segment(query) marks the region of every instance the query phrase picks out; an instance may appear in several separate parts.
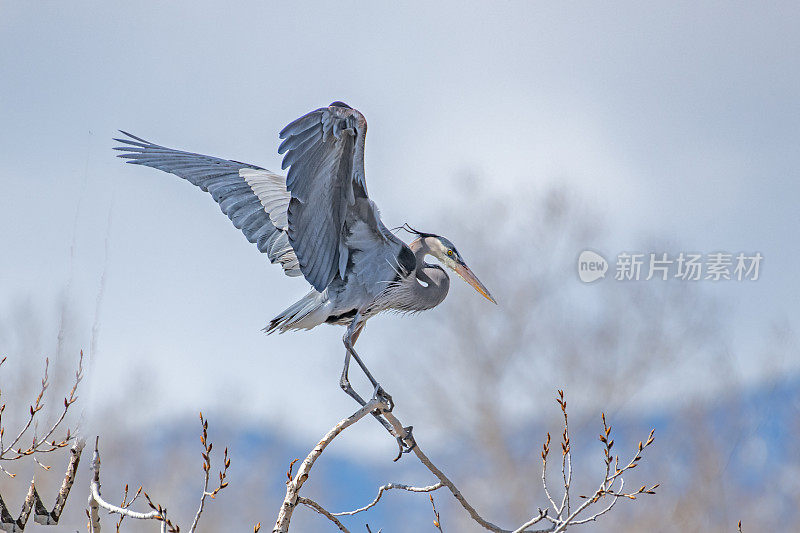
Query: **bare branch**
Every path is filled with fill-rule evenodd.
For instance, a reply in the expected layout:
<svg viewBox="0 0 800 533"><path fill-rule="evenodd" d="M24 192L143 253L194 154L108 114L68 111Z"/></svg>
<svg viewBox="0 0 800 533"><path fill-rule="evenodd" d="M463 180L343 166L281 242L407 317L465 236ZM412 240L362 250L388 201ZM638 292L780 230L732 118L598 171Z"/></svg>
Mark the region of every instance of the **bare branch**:
<svg viewBox="0 0 800 533"><path fill-rule="evenodd" d="M273 533L288 531L292 513L298 503L302 503L312 508L332 521L342 531L348 531L336 516L351 516L368 510L377 505L385 491L393 489L430 493L446 486L473 520L485 529L498 533L524 533L563 532L570 525L578 525L590 522L609 512L620 498L636 499L638 494L654 494L658 484L648 488L644 486L633 492L624 492L624 473L636 467L644 451L654 441L652 430L645 444L640 442L634 457L625 465L619 468L619 459L611 454L614 442L611 436L611 428L602 415L603 429L600 439L604 446L605 475L597 490L589 497L574 511L570 506L570 495L572 476L571 444L566 402L563 391L559 389L557 400L562 412L564 425L561 437L562 458L561 463L561 475L564 491L560 503L556 503L547 486L546 473L551 440L549 432L542 448L542 482L554 515L549 515L549 509L538 509L538 513L514 530L503 529L480 516L455 485L423 452L412 434L411 427L404 427L383 401L375 398L351 416L343 420L327 433L302 463L297 473L292 477L294 460L289 468L286 494ZM345 429L373 411L379 411L407 447L439 481L433 485L422 487L415 487L397 483L391 483L381 486L375 499L363 507L348 512L330 513L319 503L299 496L300 489L307 479L314 464L329 443ZM610 503L594 514L584 518L578 518L594 504L606 497L610 498ZM429 494L435 517L434 526L442 531L439 513L435 507L433 496ZM544 529L533 530L529 528L543 521L548 521L551 525ZM613 489L619 480L619 489Z"/></svg>
<svg viewBox="0 0 800 533"><path fill-rule="evenodd" d="M302 504L310 507L327 518L337 526L339 530L345 533L349 533L349 530L340 522L336 516L325 509L318 503L316 501L303 497L298 497L297 502L298 504Z"/></svg>
<svg viewBox="0 0 800 533"><path fill-rule="evenodd" d="M539 509L539 515L530 519L515 530L511 533L521 533L527 530L530 526L534 525L547 517L548 513L548 510ZM543 531L548 531L546 530L540 530Z"/></svg>
<svg viewBox="0 0 800 533"><path fill-rule="evenodd" d="M424 453L414 439L409 429L403 426L393 413L384 413L385 417L399 435L403 435L405 440L409 441L413 452L417 457L428 469L432 473L439 479L442 484L448 488L453 495L476 522L486 529L498 533L507 533L507 531L484 519L466 499L452 481L440 470L436 467Z"/></svg>
<svg viewBox="0 0 800 533"><path fill-rule="evenodd" d="M208 439L207 430L208 424L200 412L200 417L202 432L201 442L204 448L203 458L204 484L199 506L190 528L190 533L194 533L204 508L205 500L209 495L213 500L218 492L225 488L228 484L225 480L227 475L227 471L230 465L230 461L227 448L224 449L223 468L219 473L219 485L211 492L208 491L210 472L210 459L213 445Z"/></svg>
<svg viewBox="0 0 800 533"><path fill-rule="evenodd" d="M542 483L545 494L549 501L552 508L557 509L558 507L553 498L551 494L547 485L546 475L547 467L547 460L549 453L550 449L549 447L551 439L550 433L548 431L546 438L541 454L542 458Z"/></svg>
<svg viewBox="0 0 800 533"><path fill-rule="evenodd" d="M90 493L89 502L90 508L96 511L97 506L101 507L112 513L136 519L144 520L151 519L162 520L159 509L155 509L147 513L133 511L125 507L116 506L104 500L100 494L100 470L99 439L97 437L91 465L93 475L90 484ZM100 527L99 516L95 521L96 512L93 512L90 527L93 533L100 533Z"/></svg>
<svg viewBox="0 0 800 533"><path fill-rule="evenodd" d="M431 492L439 489L445 486L440 482L436 483L436 484L424 487L416 487L398 483L390 483L383 485L378 489L378 493L375 499L367 505L358 509L351 511L335 513L331 513L335 516L351 516L367 510L376 505L380 500L384 492L389 490L396 489L405 490L411 492L416 492L420 493L425 492Z"/></svg>
<svg viewBox="0 0 800 533"><path fill-rule="evenodd" d="M107 509L110 513L120 515L115 526L118 532L124 517L140 520L155 520L160 522L160 528L162 532L178 533L181 529L168 518L166 508L153 502L149 495L139 487L132 499L127 500L128 486L125 487L121 506L117 506L103 500L100 494L100 459L98 447L99 436L96 441L92 464L93 475L90 485L89 508L87 514L90 522L88 526L90 533L99 533L101 526L99 515L99 508ZM208 421L200 414L202 430L201 442L204 449L202 453L203 461L204 478L203 489L198 510L195 515L189 531L193 533L197 528L204 506L207 497L214 498L219 492L227 487L227 472L230 465L227 447L223 456L223 468L218 472L219 482L216 488L209 492L210 474L211 464L210 459L213 445L208 439ZM140 495L144 496L151 512L139 512L131 510L130 506L137 500Z"/></svg>
<svg viewBox="0 0 800 533"><path fill-rule="evenodd" d="M68 446L74 439L68 427L65 438L57 441L51 437L63 423L71 406L77 401L77 389L83 377L83 352L81 351L73 385L68 396L64 398L64 404L59 416L40 439L34 434L30 445L24 449L18 446L19 443L32 426L36 425L38 415L44 407L44 397L49 385L49 359L46 359L45 367L41 381L40 389L35 399L29 407L27 420L11 443L4 446L1 441L5 430L0 423L0 461L12 461L38 453L48 453ZM34 461L45 470L50 469L34 457ZM0 471L12 477L15 477L4 468L0 467ZM0 418L5 408L5 403L0 408ZM0 364L5 361L5 357Z"/></svg>
<svg viewBox="0 0 800 533"><path fill-rule="evenodd" d="M432 494L429 494L429 498L435 518L432 524L438 529L440 533L444 533L441 524L440 515L436 508L434 500Z"/></svg>
<svg viewBox="0 0 800 533"><path fill-rule="evenodd" d="M70 457L65 476L58 494L52 511L48 511L44 505L32 480L26 497L23 503L22 509L18 518L14 520L8 511L4 501L0 498L0 529L12 531L23 531L32 512L33 512L35 522L44 525L57 525L74 481L82 450L84 446L84 441L80 440L75 442L70 451Z"/></svg>
<svg viewBox="0 0 800 533"><path fill-rule="evenodd" d="M373 398L364 406L347 418L342 420L325 435L303 461L296 475L286 483L287 490L273 530L274 533L284 533L288 531L289 526L293 512L296 507L301 487L305 482L315 462L330 443L344 430L371 412L377 410L383 411L389 407L384 399Z"/></svg>
<svg viewBox="0 0 800 533"><path fill-rule="evenodd" d="M571 477L571 462L570 443L568 418L563 390L558 389L558 396L556 400L561 409L564 420L564 427L562 435L562 459L561 470L564 487L564 493L560 507L557 510L559 519L565 512L569 514L570 501L569 500L569 492Z"/></svg>
<svg viewBox="0 0 800 533"><path fill-rule="evenodd" d="M615 494L609 491L609 495L613 496L612 500L608 506L599 512L587 518L581 520L573 521L571 525L578 525L597 520L597 518L605 514L611 510L619 499L621 495ZM621 493L624 489L624 479L620 478L620 485L619 492Z"/></svg>

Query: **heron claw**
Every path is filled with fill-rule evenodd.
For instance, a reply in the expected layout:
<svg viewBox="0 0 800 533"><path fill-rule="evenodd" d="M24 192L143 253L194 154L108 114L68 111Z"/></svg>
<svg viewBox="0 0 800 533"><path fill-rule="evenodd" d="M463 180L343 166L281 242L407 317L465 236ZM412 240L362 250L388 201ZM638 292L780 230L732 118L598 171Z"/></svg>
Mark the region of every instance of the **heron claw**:
<svg viewBox="0 0 800 533"><path fill-rule="evenodd" d="M408 426L403 428L404 434L397 438L399 449L398 456L392 461L396 462L401 458L403 454L410 453L416 447L416 443L412 433L413 429L413 426Z"/></svg>
<svg viewBox="0 0 800 533"><path fill-rule="evenodd" d="M394 403L391 395L386 392L381 386L380 384L377 384L374 391L373 398L381 400L387 405L385 412L391 412L394 407Z"/></svg>

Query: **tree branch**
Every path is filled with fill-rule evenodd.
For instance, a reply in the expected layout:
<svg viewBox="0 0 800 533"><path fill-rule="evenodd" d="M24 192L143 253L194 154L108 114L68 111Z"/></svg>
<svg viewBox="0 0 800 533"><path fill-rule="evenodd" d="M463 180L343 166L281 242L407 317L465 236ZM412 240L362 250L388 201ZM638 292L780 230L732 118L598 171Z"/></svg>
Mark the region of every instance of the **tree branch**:
<svg viewBox="0 0 800 533"><path fill-rule="evenodd" d="M29 407L27 420L10 444L4 445L2 440L6 429L2 426L2 415L5 408L5 404L0 405L0 461L12 461L38 453L48 453L66 447L74 439L68 427L65 437L59 441L51 438L64 421L70 408L78 399L76 393L83 376L83 352L81 351L73 385L68 396L64 398L64 404L59 416L42 437L33 436L31 444L25 449L17 445L37 420L38 415L44 407L44 397L49 385L49 359L46 359L45 367L39 391L35 399ZM0 471L12 477L15 475L0 466ZM35 462L45 469L49 468L34 458ZM0 360L0 366L5 363L6 357Z"/></svg>
<svg viewBox="0 0 800 533"><path fill-rule="evenodd" d="M384 492L393 489L399 489L411 492L416 492L420 493L425 492L431 492L439 489L445 486L440 482L436 483L436 484L424 487L416 487L398 483L389 483L381 486L375 499L367 505L356 510L344 512L332 513L335 516L350 516L367 510L376 505L380 500Z"/></svg>
<svg viewBox="0 0 800 533"><path fill-rule="evenodd" d="M160 530L164 533L168 531L172 533L178 533L181 529L167 517L167 509L158 504L154 503L146 492L140 487L132 499L127 501L128 488L126 484L121 506L116 506L104 500L100 494L100 458L98 446L99 436L95 444L95 449L91 466L93 474L90 484L89 507L87 514L89 521L88 528L91 533L100 533L101 529L99 514L99 507L105 509L112 513L120 516L116 526L118 531L124 517L140 520L155 520L160 522ZM213 444L208 439L208 423L200 412L202 430L201 443L204 449L202 455L203 459L204 481L199 507L195 515L189 531L193 533L197 528L204 506L207 497L214 498L219 492L227 487L226 477L230 462L226 447L223 458L223 469L219 471L219 485L212 491L208 490L210 481L211 455ZM152 511L148 512L138 512L129 508L136 500L141 493L144 497Z"/></svg>
<svg viewBox="0 0 800 533"><path fill-rule="evenodd" d="M610 427L602 415L603 429L600 439L604 446L605 476L598 489L589 497L580 496L586 500L574 511L570 509L570 494L572 478L572 465L569 423L563 391L559 390L557 400L563 415L561 471L564 493L558 505L552 496L546 481L547 461L550 450L549 432L542 449L542 484L554 515L549 515L549 509L538 509L538 513L514 530L504 529L484 519L468 501L454 483L424 453L413 436L411 427L404 427L383 399L374 398L351 416L341 421L324 436L306 458L295 476L291 475L294 460L289 469L286 494L272 533L284 533L288 531L293 512L298 503L307 505L330 520L342 531L349 531L337 517L354 515L366 511L378 504L384 492L394 489L428 493L446 487L477 524L494 533L523 533L564 532L569 525L578 525L590 522L609 512L620 498L636 499L638 494L655 494L656 484L649 488L643 486L636 491L625 494L623 474L636 467L644 451L654 441L652 430L645 444L640 442L636 453L626 465L619 467L619 458L612 455L613 441ZM331 513L318 502L299 496L300 490L309 477L312 467L328 445L345 429L373 411L378 411L387 420L404 444L439 481L435 484L423 487L417 487L396 483L389 483L379 487L377 497L367 505L351 511ZM595 514L582 519L577 518L593 505L605 497L611 498L611 502ZM533 530L528 528L545 520L552 524L546 529ZM438 513L434 507L435 518L434 525L441 530ZM619 490L612 488L619 479Z"/></svg>
<svg viewBox="0 0 800 533"><path fill-rule="evenodd" d="M52 511L48 511L44 505L32 480L19 516L15 521L11 516L1 496L0 498L0 529L7 531L23 531L32 511L35 522L44 525L57 525L74 481L84 444L84 440L77 440L70 450L70 457L64 479L58 493Z"/></svg>
<svg viewBox="0 0 800 533"><path fill-rule="evenodd" d="M350 416L341 421L326 434L304 460L294 478L288 480L286 494L280 509L274 528L272 533L287 533L293 513L298 502L299 492L309 475L314 464L328 445L343 431L373 411L377 410L385 412L388 406L384 399L373 398L364 406Z"/></svg>
<svg viewBox="0 0 800 533"><path fill-rule="evenodd" d="M310 507L327 518L335 524L339 529L341 531L345 533L349 533L349 530L340 522L336 516L325 509L318 503L316 501L303 497L298 497L297 502L299 504L303 504Z"/></svg>

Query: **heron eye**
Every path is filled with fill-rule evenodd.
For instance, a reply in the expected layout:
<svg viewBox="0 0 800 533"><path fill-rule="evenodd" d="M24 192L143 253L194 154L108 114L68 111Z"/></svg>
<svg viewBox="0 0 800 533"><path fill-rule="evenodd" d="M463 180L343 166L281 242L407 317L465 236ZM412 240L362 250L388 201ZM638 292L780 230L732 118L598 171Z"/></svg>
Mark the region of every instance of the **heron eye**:
<svg viewBox="0 0 800 533"><path fill-rule="evenodd" d="M453 250L451 249L447 251L447 255L451 257L453 256Z"/></svg>

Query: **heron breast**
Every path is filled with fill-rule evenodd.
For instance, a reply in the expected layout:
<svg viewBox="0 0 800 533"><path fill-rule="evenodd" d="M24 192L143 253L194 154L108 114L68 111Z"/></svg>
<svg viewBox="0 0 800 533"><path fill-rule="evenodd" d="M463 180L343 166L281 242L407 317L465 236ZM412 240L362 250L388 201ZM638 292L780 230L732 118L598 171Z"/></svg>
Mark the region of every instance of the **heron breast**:
<svg viewBox="0 0 800 533"><path fill-rule="evenodd" d="M411 251L407 246L402 246L398 254L397 259L398 264L403 270L406 275L410 274L414 270L416 266L416 259L414 255Z"/></svg>

